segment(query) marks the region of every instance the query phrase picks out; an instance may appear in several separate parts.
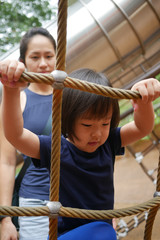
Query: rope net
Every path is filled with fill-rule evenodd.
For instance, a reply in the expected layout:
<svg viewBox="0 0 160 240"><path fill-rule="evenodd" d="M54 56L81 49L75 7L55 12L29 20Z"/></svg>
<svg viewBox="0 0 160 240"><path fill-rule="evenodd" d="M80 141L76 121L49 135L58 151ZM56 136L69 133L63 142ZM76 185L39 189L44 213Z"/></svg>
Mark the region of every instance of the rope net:
<svg viewBox="0 0 160 240"><path fill-rule="evenodd" d="M113 88L91 83L68 77L65 78L63 82L59 82L50 74L47 75L35 73L23 73L19 81L25 82L29 82L44 83L49 84L55 86L53 92L52 115L52 139L51 162L50 185L50 202L59 202L59 188L60 166L60 154L61 132L61 109L63 88L66 87L97 94L113 98L122 99L135 99L140 98L140 94L134 91L118 89ZM90 219L107 219L118 218L143 213L141 212L149 211L149 214L147 220L144 238L146 240L150 240L152 231L153 222L160 204L160 196L158 195L152 199L148 201L138 205L132 207L120 209L112 210L90 210L70 208L61 206L55 212L47 206L45 207L30 207L26 208L22 207L0 207L0 215L11 216L47 216L50 218L49 225L49 239L56 240L57 238L57 224L58 226L57 216L77 218ZM58 29L57 52L57 56L56 69L59 70L65 71L66 42L67 10L67 0L59 0L58 7ZM160 190L160 169L158 169L157 188L158 193Z"/></svg>

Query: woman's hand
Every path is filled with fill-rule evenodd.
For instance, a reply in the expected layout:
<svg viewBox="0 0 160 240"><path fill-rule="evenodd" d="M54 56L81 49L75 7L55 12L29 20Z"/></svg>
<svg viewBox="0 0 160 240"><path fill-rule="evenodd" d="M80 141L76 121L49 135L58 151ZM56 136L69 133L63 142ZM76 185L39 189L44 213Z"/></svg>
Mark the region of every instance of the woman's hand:
<svg viewBox="0 0 160 240"><path fill-rule="evenodd" d="M23 72L24 72L25 68L24 64L21 62L14 60L5 60L0 62L0 80L2 83L4 85L8 87L14 88L25 87L27 86L27 83L23 83L19 82L18 81Z"/></svg>
<svg viewBox="0 0 160 240"><path fill-rule="evenodd" d="M18 234L16 228L12 222L10 217L7 217L3 219L1 225L0 239L3 240L18 240Z"/></svg>

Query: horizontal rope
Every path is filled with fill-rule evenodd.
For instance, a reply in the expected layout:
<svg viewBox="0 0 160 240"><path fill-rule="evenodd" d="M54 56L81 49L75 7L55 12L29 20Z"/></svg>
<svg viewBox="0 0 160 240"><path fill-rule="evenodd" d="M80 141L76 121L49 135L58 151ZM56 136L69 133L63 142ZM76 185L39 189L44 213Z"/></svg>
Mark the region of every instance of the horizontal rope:
<svg viewBox="0 0 160 240"><path fill-rule="evenodd" d="M64 86L66 87L75 89L88 92L93 93L100 95L102 95L108 97L122 99L136 99L141 98L141 95L136 91L126 90L114 88L97 84L88 82L87 81L83 81L76 79L68 77L67 77L64 82Z"/></svg>
<svg viewBox="0 0 160 240"><path fill-rule="evenodd" d="M137 205L133 207L124 208L120 209L108 210L89 210L72 208L62 207L60 209L59 215L65 217L79 218L88 219L108 219L124 217L137 214L138 213L146 211L156 206L160 205L160 197L156 197L156 198L150 200L144 203Z"/></svg>
<svg viewBox="0 0 160 240"><path fill-rule="evenodd" d="M90 210L74 208L64 207L62 206L58 214L59 216L66 217L78 218L87 219L107 219L118 218L137 214L148 210L160 205L160 197L156 197L154 198L141 204L131 207L119 209L109 210ZM54 213L50 213L50 211L48 207L16 207L12 206L10 207L4 206L0 206L0 215L7 216L52 216L53 214Z"/></svg>
<svg viewBox="0 0 160 240"><path fill-rule="evenodd" d="M66 78L63 83L64 87L71 88L96 94L101 95L108 97L120 99L136 99L141 98L141 95L136 91L127 90L109 87L97 84L79 80L74 78L66 77ZM49 85L53 85L56 82L58 84L53 77L52 74L32 73L24 72L21 76L19 80L20 82L39 83L44 83ZM62 83L60 83L61 85L62 87Z"/></svg>

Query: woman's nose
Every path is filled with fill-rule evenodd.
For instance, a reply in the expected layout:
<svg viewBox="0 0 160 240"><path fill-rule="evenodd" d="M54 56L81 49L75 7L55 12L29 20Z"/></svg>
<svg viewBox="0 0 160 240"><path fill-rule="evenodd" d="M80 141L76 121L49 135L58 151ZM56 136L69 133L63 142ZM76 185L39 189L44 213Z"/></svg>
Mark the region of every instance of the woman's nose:
<svg viewBox="0 0 160 240"><path fill-rule="evenodd" d="M41 58L40 61L40 67L48 66L47 65L47 63L44 58Z"/></svg>

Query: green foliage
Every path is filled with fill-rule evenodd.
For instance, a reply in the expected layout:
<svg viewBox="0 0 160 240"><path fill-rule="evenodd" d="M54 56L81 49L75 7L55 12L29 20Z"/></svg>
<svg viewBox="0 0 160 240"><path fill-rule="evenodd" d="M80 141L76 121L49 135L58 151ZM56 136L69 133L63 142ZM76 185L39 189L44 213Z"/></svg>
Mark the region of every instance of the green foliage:
<svg viewBox="0 0 160 240"><path fill-rule="evenodd" d="M42 22L44 23L49 20L54 16L55 16L56 9L51 6L49 2L51 1L47 0L20 0L22 1L16 0L0 0L0 54L6 53L5 52L10 49L17 44L20 40L22 36L29 28L42 26Z"/></svg>
<svg viewBox="0 0 160 240"><path fill-rule="evenodd" d="M160 81L160 72L156 77L157 80Z"/></svg>
<svg viewBox="0 0 160 240"><path fill-rule="evenodd" d="M158 98L154 101L153 102L154 109L155 115L155 125L159 125L160 123L160 98ZM125 100L120 100L119 102L120 110L120 114L127 112L128 110L132 108L132 106L130 100L127 100L123 99ZM121 120L119 126L122 126L128 123L129 122L133 121L133 113L129 114L124 118Z"/></svg>

